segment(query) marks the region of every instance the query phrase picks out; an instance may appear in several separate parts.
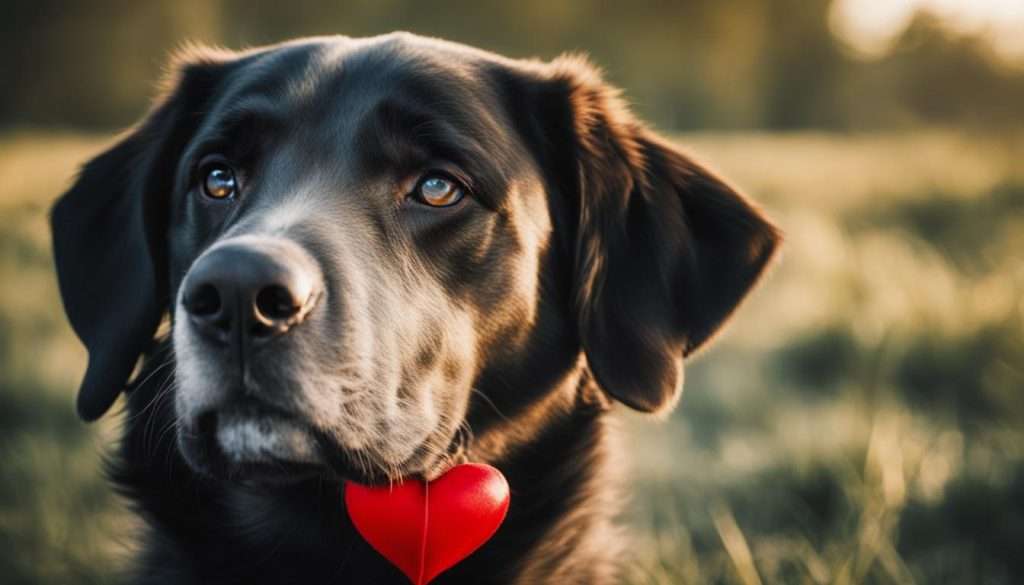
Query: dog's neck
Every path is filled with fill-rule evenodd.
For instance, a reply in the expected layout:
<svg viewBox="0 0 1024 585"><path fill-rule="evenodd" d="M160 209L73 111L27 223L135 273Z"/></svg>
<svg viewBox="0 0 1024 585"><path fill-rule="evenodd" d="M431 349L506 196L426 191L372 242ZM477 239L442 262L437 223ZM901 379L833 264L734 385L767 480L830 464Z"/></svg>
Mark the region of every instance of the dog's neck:
<svg viewBox="0 0 1024 585"><path fill-rule="evenodd" d="M335 583L405 583L404 578L355 533L344 510L341 485L319 479L294 485L270 487L215 481L196 475L179 455L171 429L174 419L172 400L158 400L158 390L172 381L152 379L132 392L121 459L111 470L112 477L168 542L150 543L142 558L142 582L162 582L156 575L172 575L176 582L276 583L311 582L329 573ZM610 581L614 555L609 552L612 517L616 513L615 493L608 484L606 404L582 370L575 370L533 406L510 417L500 415L479 429L464 451L467 459L489 463L503 471L512 490L512 504L506 521L493 539L468 559L441 576L434 583L600 583ZM221 575L193 575L189 567L222 567ZM533 435L523 435L523 429L537 429Z"/></svg>

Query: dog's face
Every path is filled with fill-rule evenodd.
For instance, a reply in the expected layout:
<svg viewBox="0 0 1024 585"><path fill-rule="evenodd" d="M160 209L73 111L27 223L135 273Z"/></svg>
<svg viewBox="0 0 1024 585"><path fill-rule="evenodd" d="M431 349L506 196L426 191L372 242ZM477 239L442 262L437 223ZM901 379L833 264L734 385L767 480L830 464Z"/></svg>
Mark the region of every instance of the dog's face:
<svg viewBox="0 0 1024 585"><path fill-rule="evenodd" d="M83 417L96 418L113 402L164 313L170 316L175 368L174 400L180 449L191 465L209 474L280 479L324 472L371 481L430 472L446 454L478 395L511 411L536 399L575 366L580 351L608 396L648 412L672 406L682 381L682 358L709 338L754 283L776 247L777 233L742 197L637 123L587 64L568 58L549 64L511 61L465 47L401 34L365 40L314 39L238 54L204 52L187 58L170 92L137 130L91 164L54 210L54 241L62 292L71 322L90 350L90 366L78 402Z"/></svg>
<svg viewBox="0 0 1024 585"><path fill-rule="evenodd" d="M174 351L177 357L176 409L181 421L181 448L198 466L222 452L230 463L257 463L268 459L319 464L324 453L345 455L349 464L396 475L421 471L445 451L464 415L471 388L488 354L517 351L533 321L538 291L538 260L551 231L543 182L514 126L472 62L450 47L403 41L367 42L334 41L281 49L269 62L243 66L210 109L178 161L169 226ZM248 282L219 283L239 271L268 274ZM275 303L285 303L283 319L274 317ZM282 332L273 330L277 321L287 321Z"/></svg>

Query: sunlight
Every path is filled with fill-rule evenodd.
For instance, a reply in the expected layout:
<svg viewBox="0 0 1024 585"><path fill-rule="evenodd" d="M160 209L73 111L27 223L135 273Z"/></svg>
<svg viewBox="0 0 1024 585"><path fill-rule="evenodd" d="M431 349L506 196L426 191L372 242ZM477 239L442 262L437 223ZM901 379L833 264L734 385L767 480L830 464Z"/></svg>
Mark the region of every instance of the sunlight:
<svg viewBox="0 0 1024 585"><path fill-rule="evenodd" d="M885 54L920 12L925 12L939 19L944 28L954 34L984 38L997 56L1009 62L1024 63L1024 3L1019 0L837 0L832 8L831 23L834 32L854 49L868 57L879 57Z"/></svg>

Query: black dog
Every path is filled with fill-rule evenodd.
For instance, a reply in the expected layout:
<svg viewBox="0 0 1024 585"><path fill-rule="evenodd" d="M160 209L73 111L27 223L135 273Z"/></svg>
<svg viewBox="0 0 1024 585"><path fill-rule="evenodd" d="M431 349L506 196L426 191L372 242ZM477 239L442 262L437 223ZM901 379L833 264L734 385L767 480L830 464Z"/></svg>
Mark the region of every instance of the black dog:
<svg viewBox="0 0 1024 585"><path fill-rule="evenodd" d="M572 56L547 63L511 60L460 45L398 33L370 39L316 38L238 53L192 49L179 59L168 91L142 123L90 163L52 212L56 265L67 315L91 354L77 405L84 420L97 419L124 389L129 394L124 442L111 474L150 525L138 568L139 583L404 583L404 577L353 532L341 499L344 478L374 484L402 477L435 477L455 461L487 462L505 472L513 493L509 517L493 539L436 583L604 583L614 580L616 557L605 420L614 401L645 412L665 412L675 404L683 379L683 358L707 342L755 283L778 246L779 234L746 199L637 121L590 64ZM142 368L128 383L141 355Z"/></svg>

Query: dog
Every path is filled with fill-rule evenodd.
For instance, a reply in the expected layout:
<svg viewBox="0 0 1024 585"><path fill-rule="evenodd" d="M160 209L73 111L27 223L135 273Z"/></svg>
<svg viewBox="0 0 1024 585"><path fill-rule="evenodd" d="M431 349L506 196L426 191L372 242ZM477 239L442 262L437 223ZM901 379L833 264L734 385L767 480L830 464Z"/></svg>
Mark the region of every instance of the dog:
<svg viewBox="0 0 1024 585"><path fill-rule="evenodd" d="M366 543L351 525L341 494L346 479L374 486L404 478L434 479L458 461L486 462L503 472L513 492L507 519L492 539L434 583L597 584L615 582L618 564L616 464L609 456L609 417L616 403L646 413L667 413L679 400L685 359L709 341L764 273L781 241L780 232L748 199L635 118L615 90L583 56L565 55L549 62L511 59L450 42L396 33L372 38L316 37L239 52L188 46L175 57L163 94L141 122L87 164L51 212L55 264L67 317L90 354L76 409L87 422L101 417L122 393L127 394L124 435L107 473L146 521L132 580L140 584L405 583L405 577Z"/></svg>

